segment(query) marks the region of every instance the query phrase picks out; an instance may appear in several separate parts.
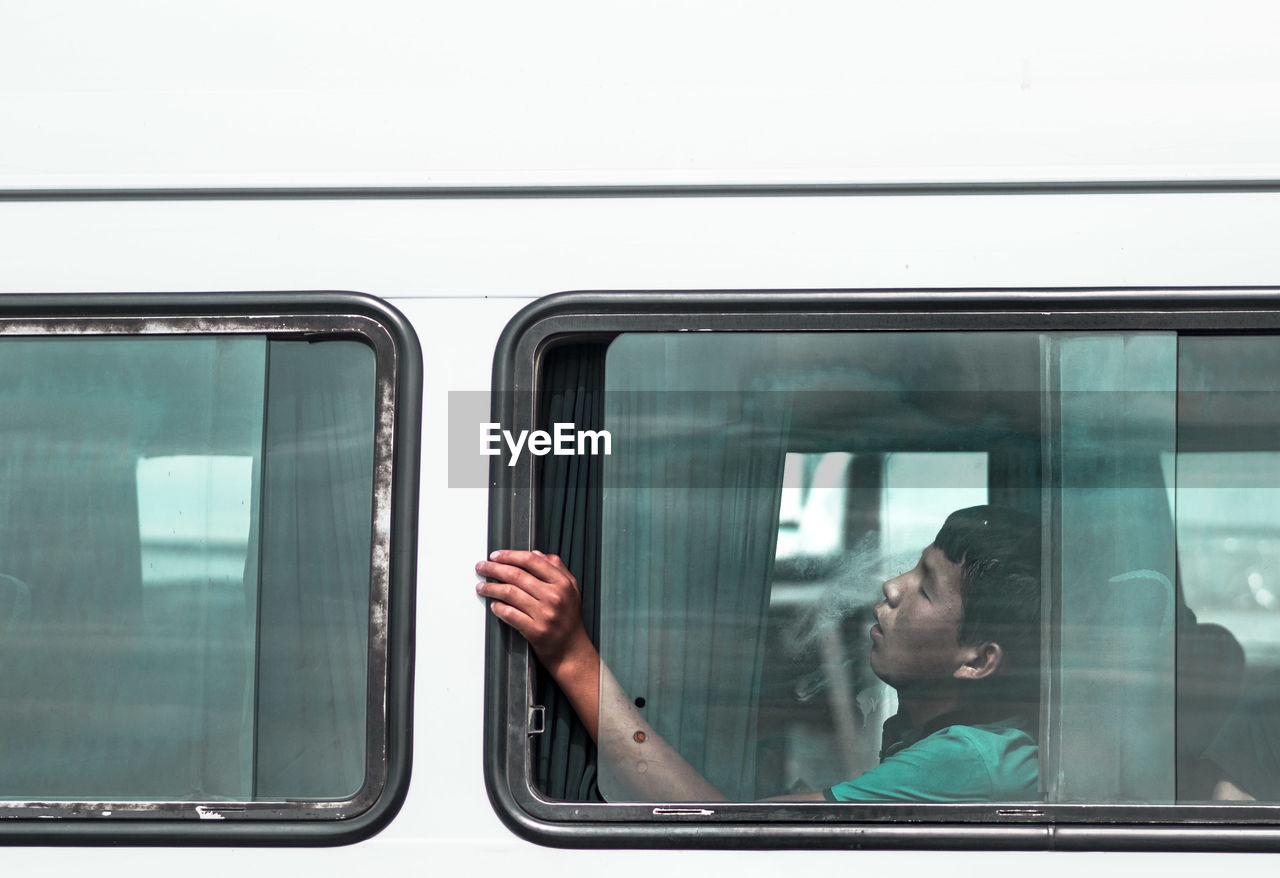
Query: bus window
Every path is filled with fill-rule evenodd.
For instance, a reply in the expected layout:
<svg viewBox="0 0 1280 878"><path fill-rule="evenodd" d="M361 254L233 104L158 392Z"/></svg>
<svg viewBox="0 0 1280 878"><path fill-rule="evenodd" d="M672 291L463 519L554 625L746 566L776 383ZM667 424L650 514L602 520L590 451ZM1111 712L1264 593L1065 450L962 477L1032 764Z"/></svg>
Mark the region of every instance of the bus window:
<svg viewBox="0 0 1280 878"><path fill-rule="evenodd" d="M666 831L671 820L724 815L777 842L770 825L853 823L863 832L902 821L949 838L956 821L1010 829L1046 821L1061 828L1120 819L1138 827L1232 822L1239 803L1280 803L1280 764L1270 756L1280 736L1280 626L1269 621L1280 609L1277 416L1271 399L1280 383L1280 309L1260 328L1258 313L1162 310L1156 304L1086 313L936 297L937 310L921 315L909 299L823 314L821 298L771 313L709 295L706 315L592 315L580 345L561 338L542 363L543 390L570 397L556 370L573 360L573 395L588 427L611 434L612 453L570 463L536 463L538 502L531 529L580 574L591 635L620 696L601 700L601 752L563 748L558 722L530 736L539 763L563 767L558 790L578 811L531 805L530 814L626 830L635 839ZM884 657L884 612L904 583L936 582L937 553L954 566L961 616L950 621L962 653L1000 654L1003 685L984 689L991 701L953 701L950 687L932 688L946 709L916 723L923 687ZM887 764L937 735L1002 745L990 783L943 787L953 762L881 783ZM658 740L707 785L706 799L662 792L667 764L647 761ZM573 534L558 541L540 516L573 508ZM539 670L532 705L552 713L555 684ZM996 598L975 583L987 575L1007 579L1012 597ZM952 679L986 679L969 665L956 667ZM735 829L699 826L727 844ZM986 608L968 629L970 600ZM528 713L517 699L511 720Z"/></svg>
<svg viewBox="0 0 1280 878"><path fill-rule="evenodd" d="M386 809L378 804L405 779L386 757L392 710L403 714L403 695L388 692L389 572L379 558L389 552L392 432L396 381L390 334L369 316L363 299L346 296L353 315L338 321L303 313L281 318L279 302L260 318L251 313L190 321L153 315L148 297L122 302L105 324L84 316L73 334L59 320L24 317L11 331L0 313L0 513L1 735L0 812L15 820L43 818L35 831L75 835L75 818L85 813L182 820L160 826L145 818L121 834L192 839L203 814L222 815L226 839L270 838L272 821L319 840L350 832L332 825ZM404 348L403 368L413 373L413 348Z"/></svg>

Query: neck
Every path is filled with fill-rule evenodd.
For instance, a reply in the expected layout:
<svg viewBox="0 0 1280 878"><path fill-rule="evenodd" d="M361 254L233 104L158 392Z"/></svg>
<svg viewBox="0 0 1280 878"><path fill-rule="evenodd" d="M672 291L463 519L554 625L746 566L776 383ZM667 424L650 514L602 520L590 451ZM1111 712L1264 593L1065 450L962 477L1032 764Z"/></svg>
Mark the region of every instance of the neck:
<svg viewBox="0 0 1280 878"><path fill-rule="evenodd" d="M937 717L955 710L963 706L963 700L953 692L946 693L934 692L914 692L898 690L898 709L909 718L913 726L922 726Z"/></svg>

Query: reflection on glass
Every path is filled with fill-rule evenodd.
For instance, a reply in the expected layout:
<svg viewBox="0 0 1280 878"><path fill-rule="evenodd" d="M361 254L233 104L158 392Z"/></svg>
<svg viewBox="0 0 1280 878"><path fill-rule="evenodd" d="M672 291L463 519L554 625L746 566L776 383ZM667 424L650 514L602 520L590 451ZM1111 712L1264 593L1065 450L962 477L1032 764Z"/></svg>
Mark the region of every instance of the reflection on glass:
<svg viewBox="0 0 1280 878"><path fill-rule="evenodd" d="M779 509L778 539L775 564L803 564L807 559L819 563L838 555L843 547L846 489L845 482L851 455L841 452L817 454L788 453L785 458Z"/></svg>
<svg viewBox="0 0 1280 878"><path fill-rule="evenodd" d="M248 455L180 455L139 459L136 470L142 585L159 588L187 585L192 581L236 582L242 579L249 552L253 457Z"/></svg>
<svg viewBox="0 0 1280 878"><path fill-rule="evenodd" d="M1280 520L1280 451L1210 453L1196 452L1180 454L1177 459L1177 524L1179 555L1179 575L1186 602L1201 623L1222 625L1234 634L1249 661L1260 666L1280 665Z"/></svg>
<svg viewBox="0 0 1280 878"><path fill-rule="evenodd" d="M883 574L887 578L913 565L921 549L932 541L942 521L954 510L985 504L988 500L988 455L980 452L939 452L919 453L901 452L887 455L884 474L884 498L882 502L882 552L887 564Z"/></svg>

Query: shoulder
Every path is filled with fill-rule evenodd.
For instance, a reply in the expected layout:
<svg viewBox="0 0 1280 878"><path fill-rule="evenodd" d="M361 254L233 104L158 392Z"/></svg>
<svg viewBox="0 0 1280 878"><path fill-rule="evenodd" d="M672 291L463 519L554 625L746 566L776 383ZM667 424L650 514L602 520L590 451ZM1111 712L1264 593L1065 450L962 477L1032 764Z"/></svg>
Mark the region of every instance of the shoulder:
<svg viewBox="0 0 1280 878"><path fill-rule="evenodd" d="M984 724L968 725L957 724L949 726L924 739L920 743L934 741L937 746L954 746L961 742L983 756L1007 755L1027 748L1036 749L1035 740L1014 721Z"/></svg>
<svg viewBox="0 0 1280 878"><path fill-rule="evenodd" d="M950 727L937 734L951 740L962 741L987 768L991 776L993 800L1007 799L1012 800L1035 798L1038 794L1038 747L1035 740L1024 730L1011 722L971 726L959 725Z"/></svg>
<svg viewBox="0 0 1280 878"><path fill-rule="evenodd" d="M852 780L832 787L829 798L840 801L885 802L962 802L1023 801L1038 798L1038 749L1030 735L1011 724L998 723L986 725L953 725L940 730L887 759L875 768Z"/></svg>

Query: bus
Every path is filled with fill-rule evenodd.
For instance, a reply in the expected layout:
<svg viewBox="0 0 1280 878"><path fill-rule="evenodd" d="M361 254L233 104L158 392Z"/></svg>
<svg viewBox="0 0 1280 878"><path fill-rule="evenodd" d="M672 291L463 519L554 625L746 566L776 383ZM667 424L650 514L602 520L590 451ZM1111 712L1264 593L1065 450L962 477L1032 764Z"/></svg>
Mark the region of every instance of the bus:
<svg viewBox="0 0 1280 878"><path fill-rule="evenodd" d="M335 875L384 869L769 875L795 869L992 870L1266 869L1280 842L1280 766L1271 754L1280 705L1280 443L1273 395L1280 382L1280 153L1273 9L1244 0L1206 11L1169 5L770 3L315 3L95 4L8 4L0 156L0 658L4 704L0 837L12 866L144 876L199 867ZM997 801L767 802L763 798L829 788L874 768L896 698L865 661L876 605L954 509L1008 506L1040 522L1035 796ZM587 625L636 712L727 794L728 803L631 796L527 645L476 594L476 562L506 547L558 554L578 578Z"/></svg>

